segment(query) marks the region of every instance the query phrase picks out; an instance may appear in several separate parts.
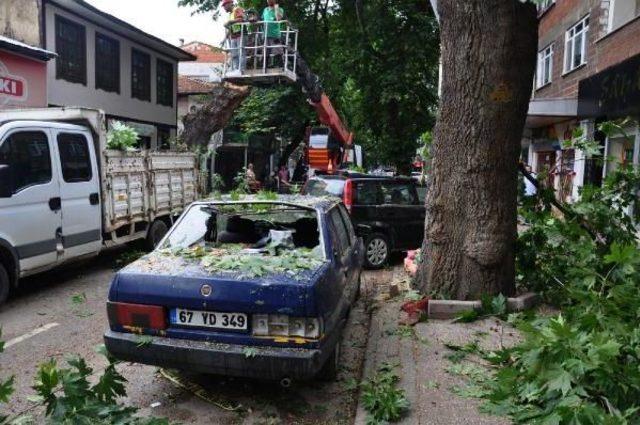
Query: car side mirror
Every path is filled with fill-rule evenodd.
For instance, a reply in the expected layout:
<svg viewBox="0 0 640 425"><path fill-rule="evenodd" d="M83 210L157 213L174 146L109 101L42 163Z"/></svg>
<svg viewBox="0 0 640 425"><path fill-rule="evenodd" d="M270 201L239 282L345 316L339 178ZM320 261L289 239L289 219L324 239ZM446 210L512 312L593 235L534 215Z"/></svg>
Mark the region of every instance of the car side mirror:
<svg viewBox="0 0 640 425"><path fill-rule="evenodd" d="M10 165L6 164L0 164L0 198L11 198L13 194L12 174Z"/></svg>

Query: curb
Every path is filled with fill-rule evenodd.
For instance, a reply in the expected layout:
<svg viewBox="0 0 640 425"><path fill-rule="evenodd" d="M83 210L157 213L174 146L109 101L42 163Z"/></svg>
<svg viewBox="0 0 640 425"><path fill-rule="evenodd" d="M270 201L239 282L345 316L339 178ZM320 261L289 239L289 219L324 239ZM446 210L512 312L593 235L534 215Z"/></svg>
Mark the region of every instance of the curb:
<svg viewBox="0 0 640 425"><path fill-rule="evenodd" d="M481 301L440 300L429 300L428 307L428 319L444 320L453 319L460 315L463 311L478 310L481 308ZM507 299L507 309L511 312L518 312L530 309L540 303L541 299L538 293L526 293L521 296Z"/></svg>

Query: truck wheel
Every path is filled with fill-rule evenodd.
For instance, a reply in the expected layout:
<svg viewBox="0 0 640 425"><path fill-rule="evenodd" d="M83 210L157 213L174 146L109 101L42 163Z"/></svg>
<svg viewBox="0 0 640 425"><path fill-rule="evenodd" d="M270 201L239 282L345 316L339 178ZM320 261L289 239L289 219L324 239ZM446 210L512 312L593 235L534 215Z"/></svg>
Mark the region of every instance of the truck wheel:
<svg viewBox="0 0 640 425"><path fill-rule="evenodd" d="M155 220L151 225L148 231L146 241L146 246L147 250L151 251L155 249L168 231L168 227L164 221L160 220Z"/></svg>
<svg viewBox="0 0 640 425"><path fill-rule="evenodd" d="M365 267L369 269L378 269L382 267L387 263L390 253L390 245L386 236L380 233L375 233L368 236L365 241Z"/></svg>
<svg viewBox="0 0 640 425"><path fill-rule="evenodd" d="M323 381L334 381L337 377L339 367L340 349L340 342L338 342L335 347L333 351L327 359L325 363L322 368L318 374L318 378Z"/></svg>
<svg viewBox="0 0 640 425"><path fill-rule="evenodd" d="M4 265L0 264L0 305L4 303L8 296L10 288L10 281L9 276Z"/></svg>

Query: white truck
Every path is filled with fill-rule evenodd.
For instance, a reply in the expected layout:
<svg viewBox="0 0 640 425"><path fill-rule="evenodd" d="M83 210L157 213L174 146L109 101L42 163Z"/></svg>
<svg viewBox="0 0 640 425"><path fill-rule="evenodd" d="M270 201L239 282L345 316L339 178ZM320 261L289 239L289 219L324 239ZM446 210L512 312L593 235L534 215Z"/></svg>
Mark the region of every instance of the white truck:
<svg viewBox="0 0 640 425"><path fill-rule="evenodd" d="M0 303L4 302L11 286L16 286L20 278L57 267L63 263L96 255L104 248L144 238L149 249L157 244L183 209L197 198L197 157L191 153L142 151L126 152L107 149L106 120L103 112L84 108L48 108L44 109L0 111Z"/></svg>

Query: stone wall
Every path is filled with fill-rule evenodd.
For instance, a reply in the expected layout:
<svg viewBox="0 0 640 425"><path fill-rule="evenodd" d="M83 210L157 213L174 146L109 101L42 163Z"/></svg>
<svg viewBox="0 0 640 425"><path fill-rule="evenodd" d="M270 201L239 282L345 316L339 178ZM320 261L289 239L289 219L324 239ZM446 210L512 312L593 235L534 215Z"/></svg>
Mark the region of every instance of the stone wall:
<svg viewBox="0 0 640 425"><path fill-rule="evenodd" d="M33 46L42 47L42 41L41 16L40 12L42 7L41 0L0 0L0 34L17 40Z"/></svg>

